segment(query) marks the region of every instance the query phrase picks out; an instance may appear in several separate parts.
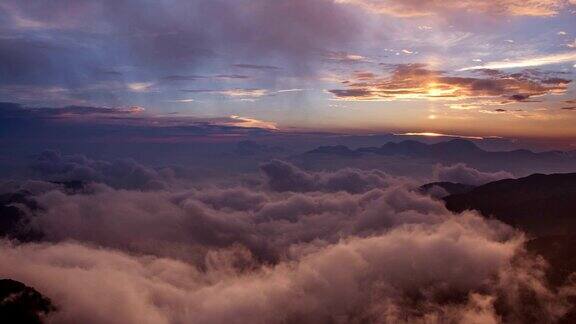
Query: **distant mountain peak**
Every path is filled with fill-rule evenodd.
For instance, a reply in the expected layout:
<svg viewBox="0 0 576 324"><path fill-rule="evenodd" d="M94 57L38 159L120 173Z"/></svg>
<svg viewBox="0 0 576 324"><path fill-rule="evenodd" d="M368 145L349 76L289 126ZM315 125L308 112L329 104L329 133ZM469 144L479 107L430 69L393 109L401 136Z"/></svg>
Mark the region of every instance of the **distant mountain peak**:
<svg viewBox="0 0 576 324"><path fill-rule="evenodd" d="M463 139L453 139L448 141L435 144L433 145L438 146L446 146L459 149L472 150L476 150L483 151L483 150L479 148L476 144L471 141Z"/></svg>
<svg viewBox="0 0 576 324"><path fill-rule="evenodd" d="M342 145L336 145L334 146L321 146L306 153L309 154L326 154L344 156L358 156L362 153L352 150L346 146Z"/></svg>

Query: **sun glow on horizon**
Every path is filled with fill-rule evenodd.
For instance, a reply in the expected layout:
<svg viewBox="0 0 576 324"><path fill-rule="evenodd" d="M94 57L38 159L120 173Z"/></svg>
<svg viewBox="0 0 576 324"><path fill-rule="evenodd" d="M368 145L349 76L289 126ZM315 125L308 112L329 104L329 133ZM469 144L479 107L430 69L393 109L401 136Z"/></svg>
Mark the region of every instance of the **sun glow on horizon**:
<svg viewBox="0 0 576 324"><path fill-rule="evenodd" d="M475 139L480 140L485 139L485 137L477 136L456 135L452 134L447 134L431 132L410 132L406 133L397 133L393 135L400 136L414 136L435 137L451 137L456 138L471 139Z"/></svg>

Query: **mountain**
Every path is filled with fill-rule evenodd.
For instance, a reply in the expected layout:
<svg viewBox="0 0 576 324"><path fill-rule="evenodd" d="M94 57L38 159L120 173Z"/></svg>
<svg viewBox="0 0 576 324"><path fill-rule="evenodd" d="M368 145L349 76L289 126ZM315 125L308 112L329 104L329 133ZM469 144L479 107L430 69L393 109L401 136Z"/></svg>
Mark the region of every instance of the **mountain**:
<svg viewBox="0 0 576 324"><path fill-rule="evenodd" d="M485 151L482 150L470 141L458 139L432 144L426 144L418 141L408 140L397 143L393 142L389 142L378 148L371 147L365 148L359 148L357 152L366 153L370 153L382 155L403 155L419 157L444 156L449 155L478 154Z"/></svg>
<svg viewBox="0 0 576 324"><path fill-rule="evenodd" d="M444 198L447 208L458 213L467 209L474 209L479 211L487 217L494 217L504 222L527 231L535 236L554 235L562 235L575 233L576 227L576 172L567 174L554 174L550 175L536 174L518 179L508 179L485 184L465 193L451 195Z"/></svg>
<svg viewBox="0 0 576 324"><path fill-rule="evenodd" d="M573 250L576 245L576 235L551 235L533 239L528 242L527 247L528 250L534 253L544 256L550 265L550 271L547 272L548 279L551 284L555 286L561 285L566 278L572 273L576 271L576 251Z"/></svg>
<svg viewBox="0 0 576 324"><path fill-rule="evenodd" d="M18 190L13 192L7 192L0 194L0 237L6 237L12 239L16 239L22 242L37 241L42 239L43 235L39 230L30 225L31 219L28 211L37 211L40 207L34 199L33 194L26 190ZM68 194L80 194L85 193L87 183L82 181L56 181L51 183L59 186L62 191Z"/></svg>
<svg viewBox="0 0 576 324"><path fill-rule="evenodd" d="M419 188L420 192L425 193L431 193L435 188L439 188L445 191L448 195L461 194L466 193L474 189L476 186L465 184L449 182L435 182L423 185Z"/></svg>
<svg viewBox="0 0 576 324"><path fill-rule="evenodd" d="M0 323L37 324L43 323L42 318L45 315L56 310L51 301L33 288L29 287L22 283L11 279L0 279Z"/></svg>
<svg viewBox="0 0 576 324"><path fill-rule="evenodd" d="M412 140L407 140L400 142L390 142L378 147L365 147L354 149L341 145L335 146L322 146L295 157L295 161L307 166L326 165L326 161L346 161L347 165L353 167L366 165L365 161L378 158L382 161L393 158L412 159L413 163L428 164L440 163L444 164L465 163L472 167L479 168L489 171L498 171L503 170L510 171L521 176L538 172L547 173L576 172L576 152L572 151L568 152L557 151L539 152L534 152L527 150L499 151L487 151L482 149L470 140L454 139L448 141L432 144L428 144ZM373 162L370 167L378 164Z"/></svg>
<svg viewBox="0 0 576 324"><path fill-rule="evenodd" d="M564 284L576 270L576 212L576 172L567 174L553 174L549 175L537 174L522 178L502 180L479 186L467 192L454 194L443 198L448 209L455 212L459 212L469 209L477 210L487 217L492 217L528 232L530 239L526 247L528 252L542 256L549 265L546 275L551 286L557 288ZM576 308L563 317L560 323L576 323Z"/></svg>
<svg viewBox="0 0 576 324"><path fill-rule="evenodd" d="M263 144L248 140L244 140L236 143L235 153L242 156L248 156L262 154L280 154L285 152L285 149L283 147L275 146L271 146Z"/></svg>
<svg viewBox="0 0 576 324"><path fill-rule="evenodd" d="M349 157L358 157L362 155L361 151L356 150L352 150L346 146L342 145L338 145L334 146L321 146L315 149L308 152L306 153L309 154L329 154L342 156Z"/></svg>
<svg viewBox="0 0 576 324"><path fill-rule="evenodd" d="M30 194L26 192L16 192L12 193L8 193L0 194L0 236L7 236L13 238L17 238L25 241L29 240L35 235L28 229L24 211L21 207L24 206L27 208L34 209L38 208L37 203L30 198Z"/></svg>

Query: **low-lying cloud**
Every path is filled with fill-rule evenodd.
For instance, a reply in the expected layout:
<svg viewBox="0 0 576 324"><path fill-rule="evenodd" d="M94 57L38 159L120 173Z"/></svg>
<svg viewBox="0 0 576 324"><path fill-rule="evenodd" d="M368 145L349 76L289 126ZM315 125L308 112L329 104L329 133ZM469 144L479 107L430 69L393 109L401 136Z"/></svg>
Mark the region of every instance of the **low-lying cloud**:
<svg viewBox="0 0 576 324"><path fill-rule="evenodd" d="M132 159L121 159L111 162L99 160L94 160L80 154L72 155L63 155L57 151L45 151L37 156L31 165L31 169L40 175L44 179L55 182L69 182L73 181L86 182L97 182L104 183L117 188L131 189L150 190L160 189L165 187L167 181L174 177L173 171L168 168L160 170L155 170L142 165Z"/></svg>
<svg viewBox="0 0 576 324"><path fill-rule="evenodd" d="M329 246L295 245L290 251L294 259L271 266L258 266L241 246L223 250L211 250L205 259L206 269L201 271L193 264L167 258L131 255L124 252L75 243L13 245L5 241L0 248L0 254L5 261L0 267L0 274L27 282L41 290L56 302L61 310L52 315L52 320L64 323L86 322L99 323L181 323L193 321L197 323L274 323L297 321L303 323L340 321L399 322L477 322L481 323L522 322L531 319L542 321L554 320L567 311L566 295L553 293L543 285L542 270L544 266L536 260L526 259L515 265L514 256L521 251L522 238L508 235L505 229L490 225L476 216L449 219L442 223L428 226L401 227L379 235L365 238L351 237Z"/></svg>
<svg viewBox="0 0 576 324"><path fill-rule="evenodd" d="M495 181L514 178L514 175L506 171L490 172L483 172L468 166L462 163L460 163L450 166L436 165L433 170L434 178L439 181L467 184L470 185L480 185Z"/></svg>
<svg viewBox="0 0 576 324"><path fill-rule="evenodd" d="M359 193L378 188L385 188L394 183L398 183L401 181L381 171L377 170L366 171L354 169L341 169L334 172L308 172L301 169L288 162L277 160L273 160L269 162L261 165L260 168L266 177L267 183L270 188L276 191L293 191L297 192L318 191L336 192L343 191L354 193Z"/></svg>
<svg viewBox="0 0 576 324"><path fill-rule="evenodd" d="M21 207L33 229L42 234L42 241L32 243L0 242L0 275L27 283L51 298L58 308L49 319L59 323L227 323L344 322L425 323L468 322L486 323L540 321L553 321L569 311L570 290L553 290L548 288L545 277L546 263L524 252L525 237L522 233L498 221L486 219L474 212L454 214L446 209L442 202L421 194L411 180L391 177L381 172L346 169L329 172L308 171L277 159L261 165L261 173L249 182L223 185L189 183L188 188L168 185L150 192L109 179L109 169L119 171L115 178L129 180L130 168L116 168L104 162L44 153L40 161L50 160L39 168L49 175L66 175L68 180L84 174L77 169L88 168L97 173L79 192L36 181L32 196L37 208ZM442 168L440 177L453 179L455 175L480 181L496 175L472 172L465 166ZM473 175L461 176L463 170Z"/></svg>

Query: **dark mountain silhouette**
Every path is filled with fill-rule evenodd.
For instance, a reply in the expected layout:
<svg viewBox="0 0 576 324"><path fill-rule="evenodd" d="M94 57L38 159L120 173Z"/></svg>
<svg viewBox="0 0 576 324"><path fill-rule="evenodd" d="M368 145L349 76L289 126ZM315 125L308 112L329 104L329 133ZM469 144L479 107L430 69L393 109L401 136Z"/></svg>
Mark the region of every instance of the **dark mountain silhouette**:
<svg viewBox="0 0 576 324"><path fill-rule="evenodd" d="M576 271L576 251L573 250L576 245L576 234L572 235L553 235L536 238L529 241L527 245L527 249L532 252L544 256L548 262L550 266L549 270L547 274L549 282L554 286L558 286L562 284L567 277L572 273Z"/></svg>
<svg viewBox="0 0 576 324"><path fill-rule="evenodd" d="M25 214L22 208L23 207L34 209L38 208L36 202L29 198L30 193L24 192L17 192L13 193L0 194L0 236L6 236L24 241L28 241L34 238L35 234L31 232L27 225L27 219L25 218Z"/></svg>
<svg viewBox="0 0 576 324"><path fill-rule="evenodd" d="M466 140L457 139L435 144L426 144L421 142L410 140L403 141L398 143L390 142L378 148L360 148L356 151L363 153L370 153L384 155L402 155L422 157L436 156L472 154L478 154L485 152L479 148L473 143Z"/></svg>
<svg viewBox="0 0 576 324"><path fill-rule="evenodd" d="M237 143L235 150L235 153L239 155L248 156L260 154L276 154L285 153L285 148L278 146L271 146L263 144L248 140L244 140Z"/></svg>
<svg viewBox="0 0 576 324"><path fill-rule="evenodd" d="M473 185L449 182L434 182L427 184L423 185L419 188L421 193L428 193L436 187L438 187L446 191L450 195L467 193L477 187Z"/></svg>
<svg viewBox="0 0 576 324"><path fill-rule="evenodd" d="M11 279L0 279L0 323L23 324L38 324L43 323L42 318L46 315L56 310L51 301L33 288L29 287L22 283Z"/></svg>
<svg viewBox="0 0 576 324"><path fill-rule="evenodd" d="M306 153L309 154L330 154L348 157L358 157L362 155L361 151L356 150L352 150L346 146L342 145L337 145L335 146L321 146L315 149L308 152Z"/></svg>
<svg viewBox="0 0 576 324"><path fill-rule="evenodd" d="M31 192L24 190L0 194L0 237L7 237L11 239L16 239L24 242L41 240L43 235L39 230L30 226L30 217L34 215L27 215L26 210L34 211L39 209L40 207L34 199ZM56 182L51 182L58 185L61 189L68 194L81 194L85 193L87 183L82 181L64 181Z"/></svg>
<svg viewBox="0 0 576 324"><path fill-rule="evenodd" d="M527 250L532 253L542 256L547 262L549 266L546 272L546 276L551 287L558 288L570 281L571 275L576 272L576 252L573 247L576 246L576 235L551 235L540 237L530 240L527 244ZM576 299L572 298L568 301L574 306L557 322L563 324L569 324L576 323Z"/></svg>
<svg viewBox="0 0 576 324"><path fill-rule="evenodd" d="M576 271L576 204L576 173L569 174L554 174L548 175L536 174L523 178L502 180L486 184L463 193L453 194L444 198L447 208L455 212L460 212L464 210L477 210L487 217L492 217L526 231L532 238L527 244L527 251L542 256L549 263L549 268L546 274L552 287L559 287L567 281L570 275ZM576 307L559 322L564 323L574 323L576 319Z"/></svg>
<svg viewBox="0 0 576 324"><path fill-rule="evenodd" d="M504 222L527 231L535 236L554 235L565 235L575 233L576 227L576 173L568 174L554 174L550 175L536 174L523 178L497 181L480 186L466 193L456 194L444 198L447 208L458 213L467 209L474 209L479 211L487 217L494 217Z"/></svg>
<svg viewBox="0 0 576 324"><path fill-rule="evenodd" d="M308 152L305 154L315 154L320 153L338 155L350 155L350 152L355 152L359 154L398 155L403 155L415 157L454 157L463 156L468 157L472 156L479 157L502 157L552 159L565 158L576 158L576 152L551 151L538 153L527 150L499 151L495 152L483 150L471 141L460 139L451 140L434 144L428 144L413 140L409 140L398 142L389 142L379 147L365 147L352 150L347 147L342 145L334 146L323 146Z"/></svg>

